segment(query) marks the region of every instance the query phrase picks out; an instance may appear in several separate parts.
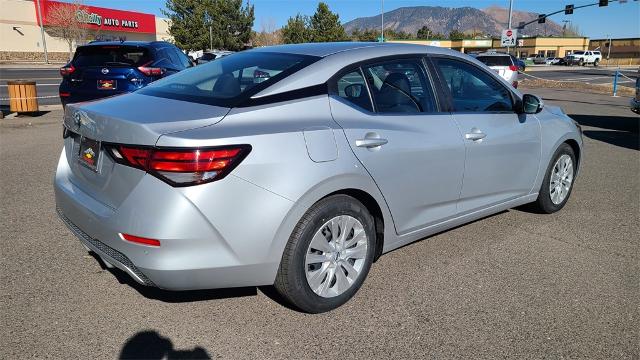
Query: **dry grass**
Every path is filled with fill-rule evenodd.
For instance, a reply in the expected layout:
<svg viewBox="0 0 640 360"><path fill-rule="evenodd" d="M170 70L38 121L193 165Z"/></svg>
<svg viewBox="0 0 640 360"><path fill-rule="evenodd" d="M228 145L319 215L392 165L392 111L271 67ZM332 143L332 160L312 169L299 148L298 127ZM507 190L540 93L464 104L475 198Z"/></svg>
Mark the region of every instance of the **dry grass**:
<svg viewBox="0 0 640 360"><path fill-rule="evenodd" d="M530 88L554 88L577 89L595 93L612 95L613 91L613 86L610 84L587 84L580 82L566 82L536 79L526 79L519 82L519 85ZM635 89L630 87L622 86L618 86L617 91L617 95L622 96L635 96Z"/></svg>

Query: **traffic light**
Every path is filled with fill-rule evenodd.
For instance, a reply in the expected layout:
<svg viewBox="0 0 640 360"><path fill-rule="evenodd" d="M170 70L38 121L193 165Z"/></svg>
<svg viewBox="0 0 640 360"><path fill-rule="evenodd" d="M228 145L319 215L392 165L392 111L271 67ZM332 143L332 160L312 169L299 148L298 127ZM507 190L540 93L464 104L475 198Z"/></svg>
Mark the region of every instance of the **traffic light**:
<svg viewBox="0 0 640 360"><path fill-rule="evenodd" d="M546 22L546 15L544 14L539 14L538 17L538 23L540 23L541 24Z"/></svg>
<svg viewBox="0 0 640 360"><path fill-rule="evenodd" d="M568 15L573 14L574 6L573 4L569 5L566 5L565 8L565 15Z"/></svg>
<svg viewBox="0 0 640 360"><path fill-rule="evenodd" d="M607 0L599 0L599 7L603 7L608 6L608 2L610 1Z"/></svg>

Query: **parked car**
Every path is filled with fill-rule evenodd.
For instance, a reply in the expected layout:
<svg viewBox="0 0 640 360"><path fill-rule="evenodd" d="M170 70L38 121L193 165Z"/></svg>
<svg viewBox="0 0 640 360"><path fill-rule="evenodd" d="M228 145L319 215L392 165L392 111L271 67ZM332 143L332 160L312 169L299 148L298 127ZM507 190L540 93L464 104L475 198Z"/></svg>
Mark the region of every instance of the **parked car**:
<svg viewBox="0 0 640 360"><path fill-rule="evenodd" d="M156 80L178 72L192 66L191 62L185 54L172 44L162 41L145 42L127 41L123 42L115 41L94 42L78 47L71 61L60 69L62 81L59 87L59 95L63 105L102 98L134 91L143 87Z"/></svg>
<svg viewBox="0 0 640 360"><path fill-rule="evenodd" d="M495 71L503 78L513 86L517 88L518 84L518 67L510 55L502 53L484 53L477 56L476 59L488 66Z"/></svg>
<svg viewBox="0 0 640 360"><path fill-rule="evenodd" d="M68 105L64 117L64 144L53 183L59 216L84 245L109 265L122 270L141 284L173 290L273 285L285 299L303 311L315 313L331 310L345 303L358 291L375 259L382 254L435 233L529 202L540 212L553 213L565 206L581 164L582 140L580 128L557 107L545 106L539 97L521 93L479 61L451 49L405 44L347 43L315 43L253 49L175 74L133 93L89 103ZM242 80L257 69L272 74L259 83Z"/></svg>
<svg viewBox="0 0 640 360"><path fill-rule="evenodd" d="M593 64L596 68L602 59L602 55L601 55L600 51L576 51L571 54L566 56L565 60L568 65L577 65L584 66L589 64Z"/></svg>
<svg viewBox="0 0 640 360"><path fill-rule="evenodd" d="M546 60L546 64L551 65L558 65L562 59L558 57L548 57Z"/></svg>
<svg viewBox="0 0 640 360"><path fill-rule="evenodd" d="M233 53L234 52L228 51L211 51L209 52L204 52L201 57L197 58L196 60L196 64L200 65L229 55Z"/></svg>
<svg viewBox="0 0 640 360"><path fill-rule="evenodd" d="M517 67L520 72L524 72L526 69L526 62L521 59L519 59L513 55L510 55L514 64L516 64Z"/></svg>
<svg viewBox="0 0 640 360"><path fill-rule="evenodd" d="M532 61L533 61L534 64L546 64L546 57L543 55L539 54L535 56Z"/></svg>
<svg viewBox="0 0 640 360"><path fill-rule="evenodd" d="M634 112L640 114L640 71L639 69L635 84L635 97L631 99L630 103L631 109Z"/></svg>

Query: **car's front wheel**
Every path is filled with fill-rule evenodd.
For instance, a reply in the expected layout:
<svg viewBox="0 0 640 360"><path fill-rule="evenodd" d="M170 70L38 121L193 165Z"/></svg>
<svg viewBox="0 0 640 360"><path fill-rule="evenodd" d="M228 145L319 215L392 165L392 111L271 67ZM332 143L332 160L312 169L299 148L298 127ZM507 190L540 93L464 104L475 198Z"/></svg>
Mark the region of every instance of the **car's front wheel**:
<svg viewBox="0 0 640 360"><path fill-rule="evenodd" d="M594 67L598 67L599 65L599 59L595 59L594 64L593 63Z"/></svg>
<svg viewBox="0 0 640 360"><path fill-rule="evenodd" d="M319 201L304 215L295 228L284 251L274 286L283 297L293 305L303 311L311 313L319 313L331 310L345 303L357 292L367 275L374 258L376 243L373 218L362 203L348 195L333 195Z"/></svg>
<svg viewBox="0 0 640 360"><path fill-rule="evenodd" d="M547 170L546 174L537 199L533 204L535 210L545 213L553 213L562 209L568 200L575 180L576 168L576 159L574 151L567 143L563 143L557 150L552 159Z"/></svg>

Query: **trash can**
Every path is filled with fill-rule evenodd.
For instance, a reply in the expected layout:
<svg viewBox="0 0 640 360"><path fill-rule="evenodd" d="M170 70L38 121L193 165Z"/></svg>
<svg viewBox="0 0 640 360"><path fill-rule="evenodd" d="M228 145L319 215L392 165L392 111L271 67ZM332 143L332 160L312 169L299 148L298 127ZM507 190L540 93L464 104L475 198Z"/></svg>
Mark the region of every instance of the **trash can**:
<svg viewBox="0 0 640 360"><path fill-rule="evenodd" d="M9 95L10 111L18 113L29 112L35 112L39 111L37 97L36 82L34 81L15 80L15 81L7 81Z"/></svg>

